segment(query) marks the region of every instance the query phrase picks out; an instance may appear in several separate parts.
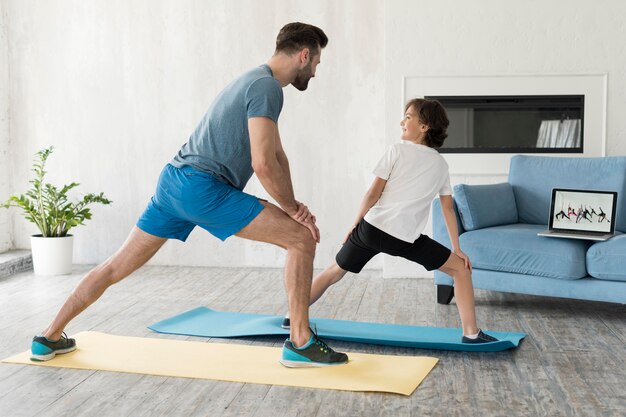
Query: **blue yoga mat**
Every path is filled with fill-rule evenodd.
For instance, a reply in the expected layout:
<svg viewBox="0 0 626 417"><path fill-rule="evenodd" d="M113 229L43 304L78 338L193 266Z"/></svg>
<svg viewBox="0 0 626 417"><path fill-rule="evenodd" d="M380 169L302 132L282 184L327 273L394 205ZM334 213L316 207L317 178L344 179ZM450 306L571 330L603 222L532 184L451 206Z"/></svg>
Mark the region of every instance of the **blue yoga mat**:
<svg viewBox="0 0 626 417"><path fill-rule="evenodd" d="M490 334L500 341L481 344L471 344L461 343L462 330L455 328L439 328L326 319L311 318L311 327L316 329L320 337L337 340L361 343L430 349L479 352L494 352L515 348L526 335L522 333L498 332L487 331ZM226 338L249 336L278 335L289 335L289 331L281 328L282 316L216 311L203 306L148 326L151 330L161 333L195 336Z"/></svg>

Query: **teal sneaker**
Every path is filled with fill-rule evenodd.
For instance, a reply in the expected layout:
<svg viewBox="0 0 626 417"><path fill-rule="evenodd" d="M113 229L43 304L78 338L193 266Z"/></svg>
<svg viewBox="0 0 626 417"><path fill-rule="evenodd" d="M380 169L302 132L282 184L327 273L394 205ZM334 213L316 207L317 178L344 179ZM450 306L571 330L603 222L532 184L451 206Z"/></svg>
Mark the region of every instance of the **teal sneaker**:
<svg viewBox="0 0 626 417"><path fill-rule="evenodd" d="M320 339L313 333L307 344L300 348L295 347L292 341L288 339L284 343L282 351L282 358L279 362L284 366L292 368L301 367L321 367L345 364L348 362L348 356L344 353L336 352Z"/></svg>
<svg viewBox="0 0 626 417"><path fill-rule="evenodd" d="M31 360L36 361L47 361L54 358L58 354L64 354L76 350L76 343L74 338L67 338L67 334L63 333L60 339L55 341L46 338L42 336L38 336L34 337L31 346Z"/></svg>

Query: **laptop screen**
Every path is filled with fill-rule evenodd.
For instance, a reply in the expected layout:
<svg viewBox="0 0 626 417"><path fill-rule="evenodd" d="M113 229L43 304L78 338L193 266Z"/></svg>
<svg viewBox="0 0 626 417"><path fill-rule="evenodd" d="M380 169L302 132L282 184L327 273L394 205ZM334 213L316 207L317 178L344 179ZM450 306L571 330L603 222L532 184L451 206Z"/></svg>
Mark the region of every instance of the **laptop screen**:
<svg viewBox="0 0 626 417"><path fill-rule="evenodd" d="M604 233L614 233L614 217L617 200L617 193L609 191L575 190L565 189L553 189L550 214L550 222L549 227L554 230L571 231L570 230Z"/></svg>

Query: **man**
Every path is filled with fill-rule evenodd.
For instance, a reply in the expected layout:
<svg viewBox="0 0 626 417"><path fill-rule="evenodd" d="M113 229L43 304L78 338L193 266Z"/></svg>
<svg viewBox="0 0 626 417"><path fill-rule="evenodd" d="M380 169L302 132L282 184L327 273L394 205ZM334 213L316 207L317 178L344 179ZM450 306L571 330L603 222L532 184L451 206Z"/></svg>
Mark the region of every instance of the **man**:
<svg viewBox="0 0 626 417"><path fill-rule="evenodd" d="M33 339L31 350L33 360L50 360L57 354L73 351L76 347L75 340L64 335L63 330L70 321L101 296L109 286L122 280L148 261L168 239L173 238L184 241L196 225L223 240L233 235L243 238L271 243L287 250L285 278L291 321L290 338L285 341L281 362L288 367L337 365L347 362L347 355L335 352L313 334L309 326L308 308L315 250L319 235L315 217L304 204L295 200L291 180L288 160L283 150L277 124L283 103L282 88L290 84L302 91L306 90L309 80L313 77L328 39L322 30L314 26L301 23L289 23L278 34L275 53L267 63L244 74L227 86L217 97L188 141L161 173L155 194L122 247L110 258L87 273L68 298L55 318L42 334ZM242 192L253 172L280 207Z"/></svg>

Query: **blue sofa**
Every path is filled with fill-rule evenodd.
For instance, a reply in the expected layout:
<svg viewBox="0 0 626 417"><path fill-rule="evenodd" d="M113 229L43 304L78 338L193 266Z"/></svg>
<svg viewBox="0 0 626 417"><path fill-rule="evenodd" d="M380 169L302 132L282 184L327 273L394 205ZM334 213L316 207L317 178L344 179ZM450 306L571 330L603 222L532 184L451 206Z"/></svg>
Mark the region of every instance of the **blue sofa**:
<svg viewBox="0 0 626 417"><path fill-rule="evenodd" d="M497 291L621 303L626 303L626 233L626 197L626 157L582 158L529 156L517 155L511 158L508 183L483 185L455 185L454 190L454 204L457 215L461 248L469 257L473 266L473 283L475 288ZM615 237L603 242L574 239L563 239L537 236L537 232L547 229L552 188L597 189L618 192ZM439 199L433 202L433 238L450 248L450 242L441 211ZM448 304L454 295L452 278L436 270L437 300L440 304Z"/></svg>

